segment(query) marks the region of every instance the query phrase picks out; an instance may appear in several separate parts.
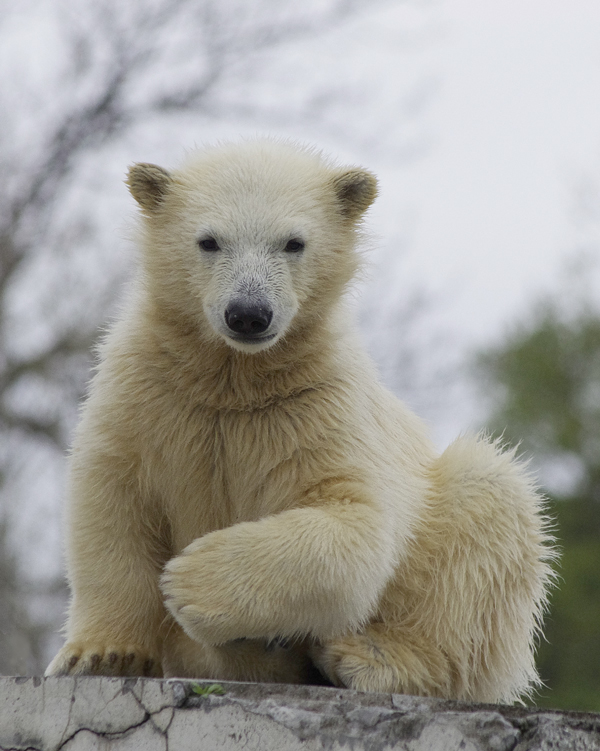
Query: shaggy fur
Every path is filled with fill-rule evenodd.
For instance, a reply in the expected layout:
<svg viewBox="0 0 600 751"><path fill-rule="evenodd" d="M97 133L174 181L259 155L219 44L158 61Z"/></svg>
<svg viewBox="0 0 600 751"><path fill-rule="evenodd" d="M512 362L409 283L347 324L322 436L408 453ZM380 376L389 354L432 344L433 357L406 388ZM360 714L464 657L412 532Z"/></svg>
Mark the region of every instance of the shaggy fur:
<svg viewBox="0 0 600 751"><path fill-rule="evenodd" d="M355 338L342 297L356 270L359 220L376 195L376 179L363 169L340 169L309 150L263 140L210 149L192 155L181 170L170 172L154 165L134 165L127 182L142 211L140 271L127 305L102 346L101 361L76 434L71 460L68 517L68 569L73 593L65 645L48 668L48 674L151 675L288 682L307 681L313 663L332 683L361 690L401 692L477 701L513 701L537 683L532 648L549 585L551 552L538 496L521 465L486 439L460 438L438 457L421 422L381 385ZM270 320L265 331L241 334L230 327L234 302Z"/></svg>

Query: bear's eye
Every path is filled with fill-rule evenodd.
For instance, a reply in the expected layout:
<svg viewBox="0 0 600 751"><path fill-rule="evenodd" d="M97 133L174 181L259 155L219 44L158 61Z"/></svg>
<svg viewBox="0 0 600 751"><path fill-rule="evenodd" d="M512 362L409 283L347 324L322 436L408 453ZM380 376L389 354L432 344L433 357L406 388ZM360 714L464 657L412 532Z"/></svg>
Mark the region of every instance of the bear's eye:
<svg viewBox="0 0 600 751"><path fill-rule="evenodd" d="M298 239L291 239L286 243L285 250L288 252L298 252L304 249L305 245L303 241Z"/></svg>
<svg viewBox="0 0 600 751"><path fill-rule="evenodd" d="M219 250L219 246L215 238L211 237L209 237L199 240L199 245L203 250L210 251L215 251Z"/></svg>

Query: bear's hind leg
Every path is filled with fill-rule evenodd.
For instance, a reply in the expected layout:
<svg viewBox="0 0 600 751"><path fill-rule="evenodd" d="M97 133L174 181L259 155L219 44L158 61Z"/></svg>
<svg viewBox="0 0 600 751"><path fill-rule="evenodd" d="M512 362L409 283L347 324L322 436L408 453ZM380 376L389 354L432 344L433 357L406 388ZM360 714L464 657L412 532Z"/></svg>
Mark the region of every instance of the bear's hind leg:
<svg viewBox="0 0 600 751"><path fill-rule="evenodd" d="M481 702L511 702L530 695L539 682L534 661L534 647L553 574L549 565L555 556L541 500L524 468L510 452L502 452L499 446L489 441L464 437L454 442L432 465L430 473L430 498L406 558L399 565L380 602L376 621L367 625L359 633L329 640L314 650L313 658L320 670L336 684L362 690L407 693Z"/></svg>
<svg viewBox="0 0 600 751"><path fill-rule="evenodd" d="M440 648L424 640L420 640L400 625L379 623L373 623L366 626L360 633L334 639L313 647L310 654L317 667L335 685L362 691L401 693L426 696L448 697L452 695L452 673L449 661Z"/></svg>

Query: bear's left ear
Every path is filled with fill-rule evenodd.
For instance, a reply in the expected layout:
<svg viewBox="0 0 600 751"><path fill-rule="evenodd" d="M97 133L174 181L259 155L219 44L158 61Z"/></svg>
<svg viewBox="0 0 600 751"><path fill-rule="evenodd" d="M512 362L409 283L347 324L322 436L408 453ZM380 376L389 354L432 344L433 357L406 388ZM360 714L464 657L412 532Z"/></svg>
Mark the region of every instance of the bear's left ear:
<svg viewBox="0 0 600 751"><path fill-rule="evenodd" d="M128 175L126 182L133 197L147 214L153 213L159 206L169 189L172 179L168 171L157 165L145 163L138 163L129 168Z"/></svg>
<svg viewBox="0 0 600 751"><path fill-rule="evenodd" d="M374 175L366 170L356 168L346 171L334 177L333 182L333 187L341 209L342 214L351 220L355 221L365 212L377 196L377 181Z"/></svg>

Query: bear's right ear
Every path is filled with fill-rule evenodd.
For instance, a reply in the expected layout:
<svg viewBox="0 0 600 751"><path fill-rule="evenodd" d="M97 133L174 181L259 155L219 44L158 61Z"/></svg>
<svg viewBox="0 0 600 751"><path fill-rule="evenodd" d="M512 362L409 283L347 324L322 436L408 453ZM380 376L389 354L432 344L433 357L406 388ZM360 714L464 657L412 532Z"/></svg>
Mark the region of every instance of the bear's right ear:
<svg viewBox="0 0 600 751"><path fill-rule="evenodd" d="M159 206L168 191L172 178L168 171L157 165L145 163L138 163L129 168L128 175L126 182L133 197L144 211L149 214L153 213Z"/></svg>
<svg viewBox="0 0 600 751"><path fill-rule="evenodd" d="M353 221L357 221L377 197L377 181L374 175L367 170L356 168L342 172L333 178L333 186L342 214Z"/></svg>

